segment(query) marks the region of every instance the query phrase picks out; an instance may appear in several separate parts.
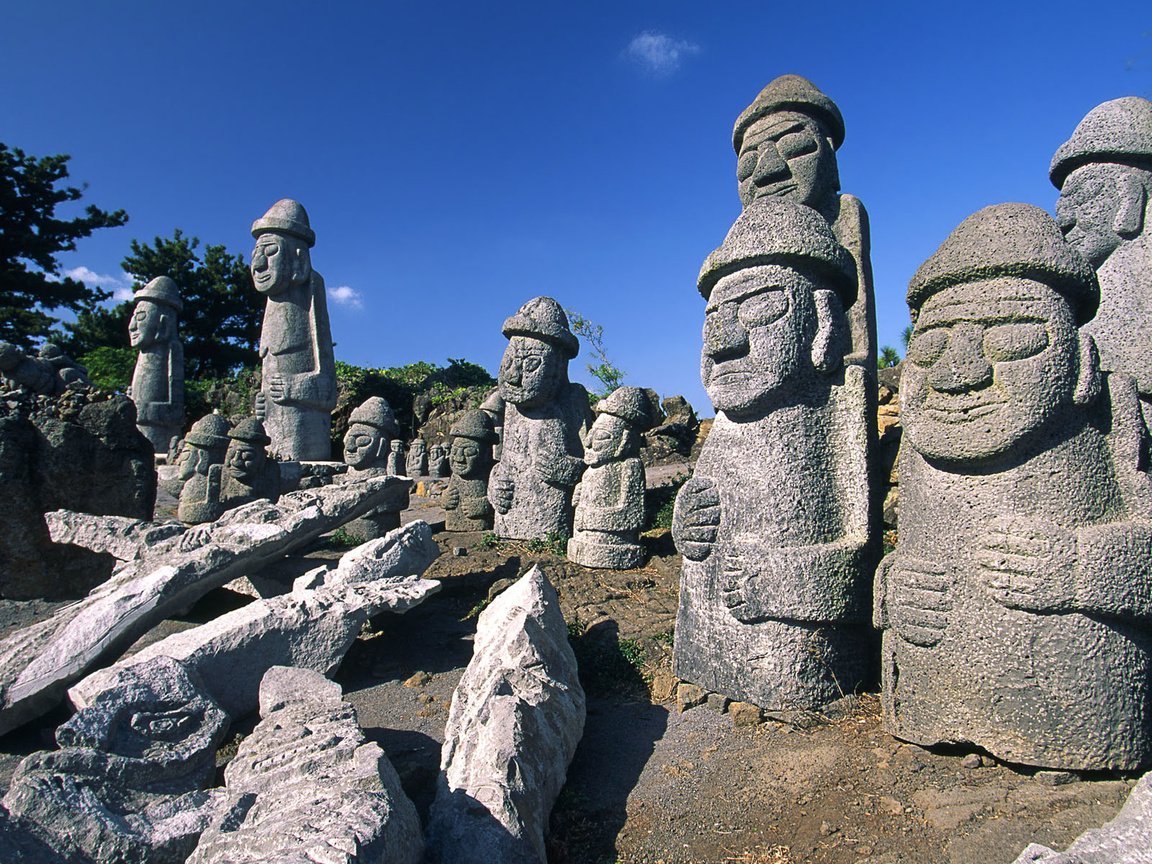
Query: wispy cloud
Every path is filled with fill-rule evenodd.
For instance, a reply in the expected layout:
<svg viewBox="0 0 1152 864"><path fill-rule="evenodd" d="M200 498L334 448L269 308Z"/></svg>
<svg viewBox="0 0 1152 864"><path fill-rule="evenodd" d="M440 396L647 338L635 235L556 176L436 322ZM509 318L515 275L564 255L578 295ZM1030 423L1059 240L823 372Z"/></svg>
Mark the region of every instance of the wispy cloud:
<svg viewBox="0 0 1152 864"><path fill-rule="evenodd" d="M686 57L699 53L701 47L689 41L675 39L665 34L646 31L633 38L625 50L625 55L647 73L657 77L667 77L676 71L682 64Z"/></svg>
<svg viewBox="0 0 1152 864"><path fill-rule="evenodd" d="M133 279L126 273L122 272L118 275L100 274L83 265L78 267L69 268L62 271L64 276L84 283L85 285L113 291L113 299L118 301L129 300L133 299Z"/></svg>
<svg viewBox="0 0 1152 864"><path fill-rule="evenodd" d="M363 306L362 298L359 292L349 286L336 286L327 289L328 296L334 304L360 310Z"/></svg>

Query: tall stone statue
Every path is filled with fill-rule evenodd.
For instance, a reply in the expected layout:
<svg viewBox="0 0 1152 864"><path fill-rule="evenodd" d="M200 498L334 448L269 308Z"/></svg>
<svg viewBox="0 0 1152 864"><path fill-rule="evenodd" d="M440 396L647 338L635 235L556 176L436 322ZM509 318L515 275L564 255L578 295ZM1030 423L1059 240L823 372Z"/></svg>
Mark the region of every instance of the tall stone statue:
<svg viewBox="0 0 1152 864"><path fill-rule="evenodd" d="M252 255L251 270L256 289L268 297L262 327L260 349L262 384L256 400L256 416L263 421L272 442L272 452L284 460L323 461L331 459L331 413L336 404L337 390L332 340L323 278L311 268L310 250L316 239L305 210L298 202L283 198L251 226L256 243Z"/></svg>
<svg viewBox="0 0 1152 864"><path fill-rule="evenodd" d="M498 375L499 391L505 403L501 460L493 471L488 496L495 510L494 529L498 536L515 539L543 538L550 533L569 536L572 525L571 492L584 469L582 439L591 422L586 389L568 381L567 363L578 354L579 345L562 308L553 298L539 297L526 302L515 315L504 321L503 333L509 340Z"/></svg>
<svg viewBox="0 0 1152 864"><path fill-rule="evenodd" d="M639 539L645 516L645 469L638 455L643 432L651 425L648 400L643 391L633 387L619 387L595 406L596 418L586 439L584 460L587 467L574 491L574 533L567 545L567 558L579 564L591 568L624 569L640 566L646 555Z"/></svg>
<svg viewBox="0 0 1152 864"><path fill-rule="evenodd" d="M415 438L409 445L406 462L406 474L411 478L426 476L428 464L426 444L422 438Z"/></svg>
<svg viewBox="0 0 1152 864"><path fill-rule="evenodd" d="M137 426L152 445L156 453L166 455L174 438L179 438L184 426L184 362L182 345L178 336L178 319L183 307L178 287L170 277L160 276L150 281L135 293L135 308L129 324L130 345L139 351L128 395L137 407Z"/></svg>
<svg viewBox="0 0 1152 864"><path fill-rule="evenodd" d="M821 214L831 227L838 242L852 255L855 263L857 288L854 299L846 311L852 340L845 362L860 365L872 374L876 368L876 327L867 212L857 197L841 193L836 153L845 138L845 125L837 105L807 79L790 73L772 80L738 118L733 131L733 145L738 157L737 170L740 197L744 206L761 197L777 197L809 206Z"/></svg>
<svg viewBox="0 0 1152 864"><path fill-rule="evenodd" d="M219 487L221 466L224 462L229 440L230 423L223 417L216 414L210 414L195 422L184 440L178 463L178 478L182 482L177 513L179 520L188 525L201 524L213 521L221 515ZM212 466L216 466L215 477L210 480Z"/></svg>
<svg viewBox="0 0 1152 864"><path fill-rule="evenodd" d="M1095 317L1084 326L1098 347L1102 371L1121 371L1135 378L1147 419L1152 422L1152 354L1147 343L1152 328L1152 102L1139 97L1126 97L1097 105L1077 126L1071 138L1056 151L1049 173L1060 194L1056 208L1057 220L1068 242L1096 269L1100 287L1100 305Z"/></svg>
<svg viewBox="0 0 1152 864"><path fill-rule="evenodd" d="M1098 305L1098 286L1091 266L1066 243L1051 216L1027 204L1004 204L983 209L962 222L914 275L907 294L915 325L900 386L903 439L900 454L901 515L899 545L877 572L875 624L883 630L882 665L884 717L895 736L919 744L970 742L1004 760L1047 768L1135 770L1152 763L1152 520L1152 490L1146 470L1147 440L1132 379L1122 373L1100 374L1089 323Z"/></svg>
<svg viewBox="0 0 1152 864"><path fill-rule="evenodd" d="M344 457L349 469L339 482L355 482L370 477L396 473L389 470L391 436L399 435L399 428L393 412L387 401L380 397L370 397L352 412L344 442ZM406 492L398 506L378 508L345 526L349 534L363 540L377 539L400 526L400 513L409 504L409 496Z"/></svg>
<svg viewBox="0 0 1152 864"><path fill-rule="evenodd" d="M446 512L445 528L449 531L487 531L492 529L494 511L487 497L490 473L493 467L492 445L496 438L489 416L482 410L474 409L465 412L450 429L452 470L448 486L442 497L442 505Z"/></svg>
<svg viewBox="0 0 1152 864"><path fill-rule="evenodd" d="M397 438L390 441L390 451L387 457L386 464L387 475L395 476L406 476L406 469L405 446L402 439Z"/></svg>
<svg viewBox="0 0 1152 864"><path fill-rule="evenodd" d="M690 480L682 487L675 506L673 537L684 559L674 650L675 674L706 689L768 708L814 708L851 692L867 675L869 664L868 592L875 559L875 524L869 490L868 375L860 366L843 364L849 329L844 311L855 298L856 264L818 213L784 198L760 197L748 205L700 271L698 286L706 301L701 379L718 413Z"/></svg>

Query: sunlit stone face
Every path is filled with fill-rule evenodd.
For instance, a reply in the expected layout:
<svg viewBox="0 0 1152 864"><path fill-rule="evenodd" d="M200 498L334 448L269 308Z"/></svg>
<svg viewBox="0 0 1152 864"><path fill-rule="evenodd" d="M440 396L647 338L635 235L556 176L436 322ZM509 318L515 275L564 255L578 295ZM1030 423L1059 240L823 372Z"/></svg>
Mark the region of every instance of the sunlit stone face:
<svg viewBox="0 0 1152 864"><path fill-rule="evenodd" d="M547 342L529 337L516 335L511 337L503 356L498 376L500 394L505 401L522 407L537 407L551 401L556 395L563 376L565 361L558 350Z"/></svg>
<svg viewBox="0 0 1152 864"><path fill-rule="evenodd" d="M473 439L457 436L452 443L450 451L450 462L453 474L462 478L471 478L481 475L485 466L483 456L486 449L490 455L490 448L486 448Z"/></svg>
<svg viewBox="0 0 1152 864"><path fill-rule="evenodd" d="M346 464L355 469L365 469L371 467L376 460L381 448L382 436L380 430L365 424L355 423L350 425L344 439L344 460Z"/></svg>
<svg viewBox="0 0 1152 864"><path fill-rule="evenodd" d="M270 233L260 234L256 240L252 255L250 269L256 289L266 295L278 295L293 285L302 283L309 276L308 251L305 243L289 236Z"/></svg>
<svg viewBox="0 0 1152 864"><path fill-rule="evenodd" d="M589 467L596 467L622 457L627 441L627 425L621 418L608 414L600 414L596 418L588 434L585 450L584 461Z"/></svg>
<svg viewBox="0 0 1152 864"><path fill-rule="evenodd" d="M249 442L233 440L229 445L226 455L225 464L228 471L231 476L247 485L254 485L258 478L266 460L266 454L263 448Z"/></svg>
<svg viewBox="0 0 1152 864"><path fill-rule="evenodd" d="M740 197L745 207L760 196L783 197L819 209L835 195L839 184L835 152L827 138L822 134L816 121L802 113L785 111L771 114L756 121L745 132L737 162L737 173Z"/></svg>
<svg viewBox="0 0 1152 864"><path fill-rule="evenodd" d="M1066 239L1094 268L1098 268L1124 240L1115 230L1115 220L1122 203L1119 181L1124 172L1137 170L1125 166L1110 164L1089 164L1075 170L1065 179L1056 207L1057 221Z"/></svg>
<svg viewBox="0 0 1152 864"><path fill-rule="evenodd" d="M181 481L186 481L196 474L207 475L211 460L211 453L206 449L190 442L185 442L178 459L178 476Z"/></svg>
<svg viewBox="0 0 1152 864"><path fill-rule="evenodd" d="M140 301L136 305L129 323L129 338L131 346L138 349L147 349L158 342L162 325L163 312L155 303L147 301Z"/></svg>

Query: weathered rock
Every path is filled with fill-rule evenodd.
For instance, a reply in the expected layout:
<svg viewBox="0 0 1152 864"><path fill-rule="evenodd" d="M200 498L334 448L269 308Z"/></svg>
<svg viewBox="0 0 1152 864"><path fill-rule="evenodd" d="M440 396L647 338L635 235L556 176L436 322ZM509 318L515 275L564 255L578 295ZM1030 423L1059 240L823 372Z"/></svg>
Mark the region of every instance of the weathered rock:
<svg viewBox="0 0 1152 864"><path fill-rule="evenodd" d="M34 753L19 764L3 802L16 825L52 847L61 861L157 864L184 862L218 804L216 793L205 791L215 773L215 751L227 732L228 720L222 709L202 693L180 664L168 658L156 658L149 663L118 671L106 691L57 730L58 751Z"/></svg>
<svg viewBox="0 0 1152 864"><path fill-rule="evenodd" d="M178 336L178 318L183 306L177 284L168 276L159 276L135 292L135 308L129 324L129 342L139 351L128 395L137 407L137 428L152 444L157 454L167 456L174 440L180 437L184 424L184 362L182 345Z"/></svg>
<svg viewBox="0 0 1152 864"><path fill-rule="evenodd" d="M817 707L855 689L869 672L868 586L877 553L868 464L873 435L871 379L859 366L842 364L847 324L842 310L853 298L856 264L816 212L786 200L762 196L748 204L723 243L705 262L698 285L707 302L701 377L718 414L690 480L681 488L675 507L673 536L684 559L674 651L675 674L708 690L770 709Z"/></svg>
<svg viewBox="0 0 1152 864"><path fill-rule="evenodd" d="M535 567L499 597L479 616L473 657L455 692L445 733L440 784L429 816L428 835L431 860L445 864L505 862L545 862L544 834L552 807L565 779L567 768L584 729L585 701L557 595L539 568Z"/></svg>
<svg viewBox="0 0 1152 864"><path fill-rule="evenodd" d="M65 510L57 510L44 515L52 542L59 544L72 544L94 552L111 554L119 563L138 559L147 548L184 532L184 527L176 523L157 523L116 516L97 516Z"/></svg>
<svg viewBox="0 0 1152 864"><path fill-rule="evenodd" d="M406 460L406 475L413 478L427 476L428 462L426 444L422 438L416 438L410 443Z"/></svg>
<svg viewBox="0 0 1152 864"><path fill-rule="evenodd" d="M351 486L334 486L286 495L276 504L261 500L229 512L215 523L199 526L151 548L141 558L123 564L112 578L80 601L60 609L51 617L0 640L0 735L41 714L59 701L66 689L99 662L112 660L150 628L178 610L187 608L207 592L240 576L258 572L263 565L292 552L370 510L387 505L395 494L407 492L407 481L382 476Z"/></svg>
<svg viewBox="0 0 1152 864"><path fill-rule="evenodd" d="M591 422L586 389L568 381L567 364L578 353L578 341L569 329L567 318L559 304L549 297L538 297L525 303L515 315L505 321L502 331L509 340L499 371L499 392L505 403L500 462L492 472L488 494L495 511L494 528L496 535L516 539L534 539L552 535L570 536L572 524L571 492L584 468L582 440Z"/></svg>
<svg viewBox="0 0 1152 864"><path fill-rule="evenodd" d="M492 453L494 463L501 461L505 403L498 387L487 395L480 408L490 419L496 438Z"/></svg>
<svg viewBox="0 0 1152 864"><path fill-rule="evenodd" d="M70 385L89 386L86 369L78 365L57 346L51 343L44 343L35 358L25 355L18 347L0 340L0 375L32 395L53 396L61 394Z"/></svg>
<svg viewBox="0 0 1152 864"><path fill-rule="evenodd" d="M346 553L332 572L323 567L300 578L290 594L257 600L198 627L173 634L106 669L95 672L71 688L68 698L76 708L87 706L114 681L120 669L163 656L178 660L200 677L204 691L213 697L234 720L256 710L260 681L267 669L282 665L314 670L326 676L333 673L369 618L387 612L401 615L441 589L439 582L418 578L440 553L427 523L417 520L383 538L368 542Z"/></svg>
<svg viewBox="0 0 1152 864"><path fill-rule="evenodd" d="M252 224L252 234L256 241L250 265L255 288L267 297L260 342L261 389L256 402L256 416L263 421L272 440L272 451L283 460L320 461L331 459L331 413L338 399L332 339L323 279L311 266L310 249L316 241L306 211L297 201L283 199L275 203L265 215Z"/></svg>
<svg viewBox="0 0 1152 864"><path fill-rule="evenodd" d="M487 412L475 408L463 414L451 428L451 450L452 470L450 480L441 502L446 514L445 527L447 531L486 531L492 529L494 512L487 496L489 477L493 467L492 448L497 439Z"/></svg>
<svg viewBox="0 0 1152 864"><path fill-rule="evenodd" d="M225 770L227 804L204 834L187 864L353 864L359 862L418 864L423 856L423 841L416 809L404 793L395 770L377 743L365 741L353 707L342 699L340 687L314 671L276 666L267 671L260 686L261 721L243 742Z"/></svg>
<svg viewBox="0 0 1152 864"><path fill-rule="evenodd" d="M699 430L699 421L694 410L684 397L676 395L665 398L658 406L660 410L652 416L658 423L649 431L645 432L640 455L646 466L663 464L673 461L681 461L690 458Z"/></svg>
<svg viewBox="0 0 1152 864"><path fill-rule="evenodd" d="M921 744L969 742L1006 761L1058 769L1135 769L1152 762L1152 709L1147 685L1152 669L1152 497L1144 464L1146 436L1131 378L1098 373L1092 336L1076 325L1091 319L1098 298L1093 269L1066 243L1053 219L1030 205L1003 203L966 218L913 278L907 296L916 321L901 382L900 543L877 572L875 622L883 631L883 701L886 727L899 738Z"/></svg>

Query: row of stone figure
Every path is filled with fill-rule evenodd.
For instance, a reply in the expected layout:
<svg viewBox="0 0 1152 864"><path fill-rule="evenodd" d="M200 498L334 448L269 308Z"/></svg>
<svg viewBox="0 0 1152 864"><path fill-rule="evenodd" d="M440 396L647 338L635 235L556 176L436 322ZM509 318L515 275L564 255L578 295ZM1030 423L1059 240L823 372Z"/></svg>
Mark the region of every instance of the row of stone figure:
<svg viewBox="0 0 1152 864"><path fill-rule="evenodd" d="M1060 191L1056 219L1030 204L995 204L965 219L914 275L906 295L914 326L901 379L900 517L898 547L879 564L874 463L875 353L866 216L858 200L840 193L834 153L844 138L843 119L833 102L802 77L786 76L771 82L737 121L734 138L743 211L701 270L697 285L706 302L701 377L718 415L690 479L678 495L672 534L684 559L674 653L677 676L730 697L773 708L816 707L855 689L876 673L873 625L882 631L882 695L887 728L915 743L967 742L1012 762L1064 769L1136 769L1152 763L1152 486L1148 472L1152 355L1146 335L1152 322L1152 102L1132 97L1105 103L1086 116L1052 160L1049 176Z"/></svg>

